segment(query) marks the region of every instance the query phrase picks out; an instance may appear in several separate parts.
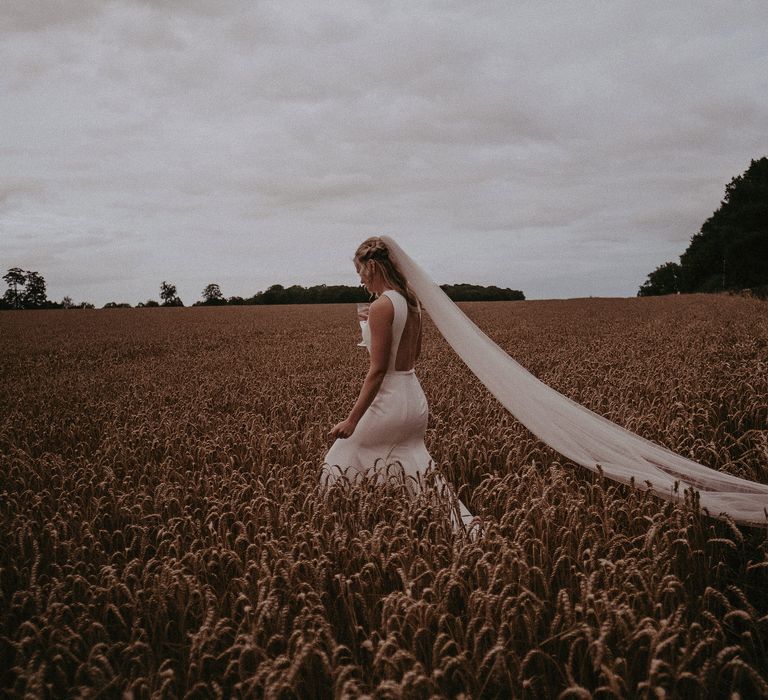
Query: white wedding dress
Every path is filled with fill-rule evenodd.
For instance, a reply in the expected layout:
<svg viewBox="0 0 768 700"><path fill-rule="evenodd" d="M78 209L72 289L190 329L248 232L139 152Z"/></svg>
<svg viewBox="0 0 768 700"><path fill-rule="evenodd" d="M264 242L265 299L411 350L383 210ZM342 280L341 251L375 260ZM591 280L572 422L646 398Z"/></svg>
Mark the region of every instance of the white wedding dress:
<svg viewBox="0 0 768 700"><path fill-rule="evenodd" d="M367 474L372 468L381 482L392 477L403 480L409 493L414 497L421 489L425 474L434 463L425 445L424 439L428 418L428 404L415 370L395 370L395 360L408 316L408 304L403 295L392 289L382 293L389 298L395 308L388 368L377 394L350 437L337 439L325 457L321 479L322 484L332 485L343 473L350 481ZM473 516L462 502L458 500L441 476L435 471L433 475L437 487L453 500L452 521L454 529L469 525ZM362 325L363 341L370 353L370 330L366 322Z"/></svg>

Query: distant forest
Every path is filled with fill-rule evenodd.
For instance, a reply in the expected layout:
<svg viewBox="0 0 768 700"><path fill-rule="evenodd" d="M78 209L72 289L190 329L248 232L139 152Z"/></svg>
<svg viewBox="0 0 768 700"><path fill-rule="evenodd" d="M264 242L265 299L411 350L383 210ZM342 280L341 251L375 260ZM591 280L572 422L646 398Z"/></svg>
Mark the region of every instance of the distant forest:
<svg viewBox="0 0 768 700"><path fill-rule="evenodd" d="M638 291L638 297L679 293L704 292L729 292L749 290L754 296L768 298L768 157L763 157L752 161L744 174L736 177L726 186L724 198L719 207L703 224L699 232L694 234L687 249L681 254L679 262L667 262L655 269Z"/></svg>
<svg viewBox="0 0 768 700"><path fill-rule="evenodd" d="M203 289L200 300L195 302L192 306L202 306L345 303L370 301L371 297L362 286L320 285L309 287L297 285L286 287L276 284L247 298L237 296L225 297L217 283L210 283ZM9 287L0 300L0 309L57 309L94 308L93 304L86 302L75 303L68 295L59 303L47 299L45 279L36 271L25 271L20 268L11 268L3 277ZM471 284L440 285L453 301L505 301L526 299L522 291L494 286L483 286ZM136 304L136 308L161 307L179 307L184 305L174 284L164 281L160 285L160 301L151 299ZM124 302L109 302L102 308L131 308L131 304Z"/></svg>
<svg viewBox="0 0 768 700"><path fill-rule="evenodd" d="M218 299L206 296L205 289L201 300L194 305L227 304L253 304L257 305L268 304L306 304L360 302L371 301L371 296L363 287L336 285L332 286L318 285L306 288L298 285L294 285L286 288L278 284L249 298L231 297L226 300L222 297ZM441 287L453 301L498 301L525 300L523 291L493 286L484 286L469 284L441 285Z"/></svg>

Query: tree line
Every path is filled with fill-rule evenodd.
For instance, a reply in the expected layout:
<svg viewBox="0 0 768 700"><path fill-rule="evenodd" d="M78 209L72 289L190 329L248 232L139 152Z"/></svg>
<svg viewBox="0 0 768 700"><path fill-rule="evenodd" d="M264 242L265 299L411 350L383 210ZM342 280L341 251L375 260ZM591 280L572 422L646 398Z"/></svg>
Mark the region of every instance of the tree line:
<svg viewBox="0 0 768 700"><path fill-rule="evenodd" d="M725 189L725 195L718 209L702 225L700 231L693 235L687 249L681 254L679 262L666 262L650 273L638 292L638 297L679 293L738 291L749 290L756 296L768 298L768 156L757 160L752 160L747 170L741 175L734 177Z"/></svg>
<svg viewBox="0 0 768 700"><path fill-rule="evenodd" d="M309 287L294 285L287 287L276 284L249 297L233 296L225 298L218 283L209 283L202 291L201 300L195 302L192 306L201 306L344 303L370 301L370 294L362 286L328 285L322 284ZM11 268L3 278L8 285L8 289L0 300L0 309L52 309L95 308L90 302L75 303L68 295L59 303L47 299L45 279L38 272L25 271L20 268ZM455 301L494 301L525 300L523 291L493 286L484 286L469 284L446 285L440 287ZM164 280L160 286L160 301L152 299L136 304L136 308L159 307L183 307L184 303L178 295L176 286ZM132 308L128 302L109 302L102 308Z"/></svg>
<svg viewBox="0 0 768 700"><path fill-rule="evenodd" d="M371 295L361 286L327 285L319 285L308 287L297 285L287 287L277 284L244 300L235 296L224 302L223 297L216 297L206 293L208 288L203 293L204 299L196 304L220 304L224 303L235 304L307 304L361 302L370 301ZM439 285L453 301L494 301L525 300L523 291L493 286L484 286L469 284L444 285Z"/></svg>

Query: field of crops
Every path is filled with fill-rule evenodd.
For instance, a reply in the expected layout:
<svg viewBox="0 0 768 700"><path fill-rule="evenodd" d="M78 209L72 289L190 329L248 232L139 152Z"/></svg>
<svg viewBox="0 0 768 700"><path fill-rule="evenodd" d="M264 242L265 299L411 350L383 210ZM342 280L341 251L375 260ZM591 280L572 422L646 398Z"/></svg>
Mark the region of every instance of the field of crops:
<svg viewBox="0 0 768 700"><path fill-rule="evenodd" d="M765 530L741 528L698 514L695 497L681 493L679 504L660 501L641 488L618 486L566 461L537 441L495 402L427 323L424 351L417 370L431 406L427 445L444 474L483 523L475 537L453 534L446 500L431 489L412 502L394 485L338 483L325 494L316 487L329 430L353 404L366 367L353 305L0 312L0 696L65 697L471 698L768 697L768 543ZM768 303L738 297L698 296L465 304L464 310L517 360L554 388L628 428L713 467L768 483Z"/></svg>

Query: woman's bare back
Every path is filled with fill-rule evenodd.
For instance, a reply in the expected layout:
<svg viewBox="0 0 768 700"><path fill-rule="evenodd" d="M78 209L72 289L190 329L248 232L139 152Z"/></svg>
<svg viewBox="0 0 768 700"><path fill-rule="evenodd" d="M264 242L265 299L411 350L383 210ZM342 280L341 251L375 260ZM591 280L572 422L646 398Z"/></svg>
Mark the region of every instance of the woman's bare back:
<svg viewBox="0 0 768 700"><path fill-rule="evenodd" d="M395 362L395 370L400 371L409 370L413 369L420 353L421 345L421 315L420 310L409 305L408 307L408 316L403 331L397 351Z"/></svg>

